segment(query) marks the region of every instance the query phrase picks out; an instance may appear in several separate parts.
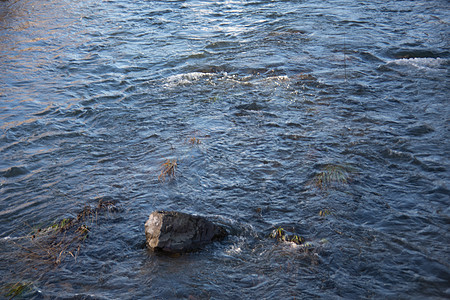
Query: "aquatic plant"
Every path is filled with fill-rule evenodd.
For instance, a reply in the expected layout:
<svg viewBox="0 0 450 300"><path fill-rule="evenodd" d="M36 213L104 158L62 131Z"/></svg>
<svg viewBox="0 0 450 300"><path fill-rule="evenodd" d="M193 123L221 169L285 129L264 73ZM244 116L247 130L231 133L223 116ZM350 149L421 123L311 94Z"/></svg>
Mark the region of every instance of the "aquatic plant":
<svg viewBox="0 0 450 300"><path fill-rule="evenodd" d="M175 176L176 170L178 165L177 164L177 159L165 159L167 160L163 163L162 164L160 170L160 174L158 177L158 179L162 182L163 182L167 179L165 178L173 179Z"/></svg>
<svg viewBox="0 0 450 300"><path fill-rule="evenodd" d="M55 230L64 231L71 227L73 223L73 220L69 218L65 218L58 223L52 225L49 227Z"/></svg>
<svg viewBox="0 0 450 300"><path fill-rule="evenodd" d="M77 214L76 221L78 222L82 222L88 219L89 216L93 221L94 217L97 217L97 213L99 209L97 206L97 209L96 209L88 205L87 205Z"/></svg>
<svg viewBox="0 0 450 300"><path fill-rule="evenodd" d="M303 244L305 241L306 240L302 237L296 234L290 235L288 235L284 229L280 227L278 227L271 232L270 237L275 239L279 242L291 242L296 244L299 245Z"/></svg>
<svg viewBox="0 0 450 300"><path fill-rule="evenodd" d="M321 189L327 189L327 188L340 186L348 184L352 178L352 174L355 172L353 168L347 165L329 164L325 165L319 173L315 175L312 181L315 186Z"/></svg>
<svg viewBox="0 0 450 300"><path fill-rule="evenodd" d="M190 137L187 139L187 143L191 145L197 145L201 144L201 140L198 138L194 137Z"/></svg>
<svg viewBox="0 0 450 300"><path fill-rule="evenodd" d="M331 211L327 209L324 209L319 211L319 216L324 217L328 216L326 215L331 215L332 213Z"/></svg>
<svg viewBox="0 0 450 300"><path fill-rule="evenodd" d="M88 227L85 225L83 224L79 227L78 227L76 231L79 235L79 239L84 241L87 238L88 234L90 231Z"/></svg>
<svg viewBox="0 0 450 300"><path fill-rule="evenodd" d="M38 262L49 263L57 265L61 263L67 256L71 256L76 260L81 248L83 242L87 239L90 232L89 223L94 221L99 213L105 211L117 211L116 202L107 200L101 198L98 202L96 207L87 205L73 218L65 218L50 225L34 229L29 235L16 240L21 242L11 241L23 250L22 254L24 258Z"/></svg>
<svg viewBox="0 0 450 300"><path fill-rule="evenodd" d="M106 198L100 198L98 202L97 209L95 210L100 211L102 210L110 212L115 212L119 211L119 209L117 205L117 201L109 200L104 199Z"/></svg>
<svg viewBox="0 0 450 300"><path fill-rule="evenodd" d="M81 247L81 243L87 238L87 225L78 223L77 219L70 219L70 221L64 221L65 219L62 221L42 229L38 229L36 233L31 236L31 245L21 245L21 247L25 252L25 257L29 259L52 263L57 265L61 263L68 254L76 259ZM70 226L60 226L62 223L71 224Z"/></svg>
<svg viewBox="0 0 450 300"><path fill-rule="evenodd" d="M294 235L290 237L290 241L294 243L299 245L304 243L305 242L304 238L295 234Z"/></svg>
<svg viewBox="0 0 450 300"><path fill-rule="evenodd" d="M315 242L306 241L303 237L299 235L294 233L288 234L282 227L278 227L271 232L270 237L276 239L276 241L284 245L288 250L290 254L300 253L302 258L309 260L312 265L317 265L319 262L319 254L321 251L324 244L328 243L328 240L324 239L320 239L319 243ZM291 252L290 249L295 249L296 252Z"/></svg>
<svg viewBox="0 0 450 300"><path fill-rule="evenodd" d="M271 234L270 235L271 238L274 238L278 240L279 241L285 241L285 238L286 234L284 229L280 227L276 228L278 229L273 230Z"/></svg>
<svg viewBox="0 0 450 300"><path fill-rule="evenodd" d="M22 296L26 293L31 291L32 289L32 283L28 282L18 282L13 284L9 284L3 287L5 297L11 299Z"/></svg>

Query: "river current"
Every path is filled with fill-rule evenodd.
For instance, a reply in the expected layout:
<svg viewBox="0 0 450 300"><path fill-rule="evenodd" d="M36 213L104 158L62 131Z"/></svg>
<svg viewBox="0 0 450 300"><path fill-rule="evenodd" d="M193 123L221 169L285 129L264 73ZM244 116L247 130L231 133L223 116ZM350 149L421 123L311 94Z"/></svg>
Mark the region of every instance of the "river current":
<svg viewBox="0 0 450 300"><path fill-rule="evenodd" d="M450 20L449 1L363 1L341 0L309 1L135 1L1 0L0 9L0 295L39 299L416 299L442 299L450 297L449 118ZM175 210L205 216L225 226L231 235L194 253L173 257L152 252L145 248L144 223L153 210ZM302 245L278 241L269 236L277 227L305 239ZM160 177L162 164L169 160L178 162L174 176Z"/></svg>

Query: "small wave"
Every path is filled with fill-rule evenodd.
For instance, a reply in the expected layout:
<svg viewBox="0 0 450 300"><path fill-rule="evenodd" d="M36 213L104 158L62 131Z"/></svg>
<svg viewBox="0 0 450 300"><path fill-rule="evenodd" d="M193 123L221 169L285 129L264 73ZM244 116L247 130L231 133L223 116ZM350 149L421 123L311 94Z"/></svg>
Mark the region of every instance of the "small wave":
<svg viewBox="0 0 450 300"><path fill-rule="evenodd" d="M2 237L0 240L7 241L23 240L24 239L31 238L31 236L23 236L17 237L5 236L7 237Z"/></svg>
<svg viewBox="0 0 450 300"><path fill-rule="evenodd" d="M169 76L165 81L165 85L166 87L170 87L189 84L200 79L204 77L212 77L216 75L217 74L212 73L196 72L192 72L190 73L180 74Z"/></svg>
<svg viewBox="0 0 450 300"><path fill-rule="evenodd" d="M447 60L446 59L438 58L420 58L417 57L413 58L407 58L397 59L388 63L389 64L394 64L402 66L412 66L421 69L434 69L439 68L447 62Z"/></svg>
<svg viewBox="0 0 450 300"><path fill-rule="evenodd" d="M289 81L290 79L289 77L285 75L280 75L282 76L275 76L267 77L266 80L269 81L277 81L282 82Z"/></svg>

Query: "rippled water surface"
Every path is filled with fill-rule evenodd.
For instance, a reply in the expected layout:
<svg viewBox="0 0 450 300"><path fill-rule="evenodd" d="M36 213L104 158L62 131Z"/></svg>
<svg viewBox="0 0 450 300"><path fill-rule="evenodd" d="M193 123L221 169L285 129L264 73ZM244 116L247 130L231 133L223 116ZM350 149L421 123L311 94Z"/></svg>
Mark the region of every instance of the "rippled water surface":
<svg viewBox="0 0 450 300"><path fill-rule="evenodd" d="M5 298L14 283L25 287L21 296L34 298L91 299L227 299L395 298L450 298L449 122L450 64L449 1L261 1L130 1L2 0L0 6L0 282ZM173 257L152 253L145 248L144 224L152 210L175 210L202 215L225 225L231 236L196 253ZM271 231L279 227L303 237L307 244L300 246L269 238ZM167 159L177 159L178 166L174 179L158 180L161 166ZM61 227L65 219L74 223L68 231Z"/></svg>

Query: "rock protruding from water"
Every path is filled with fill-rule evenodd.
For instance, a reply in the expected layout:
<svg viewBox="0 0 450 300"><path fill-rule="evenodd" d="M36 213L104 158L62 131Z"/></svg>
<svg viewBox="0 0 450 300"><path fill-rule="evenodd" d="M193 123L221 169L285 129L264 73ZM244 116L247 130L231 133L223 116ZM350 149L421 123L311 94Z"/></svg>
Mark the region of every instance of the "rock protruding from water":
<svg viewBox="0 0 450 300"><path fill-rule="evenodd" d="M217 225L202 217L174 211L155 211L150 214L149 218L145 224L146 243L149 248L153 250L158 250L175 253L181 253L194 251L199 249L208 243L226 238L227 232L222 226Z"/></svg>

